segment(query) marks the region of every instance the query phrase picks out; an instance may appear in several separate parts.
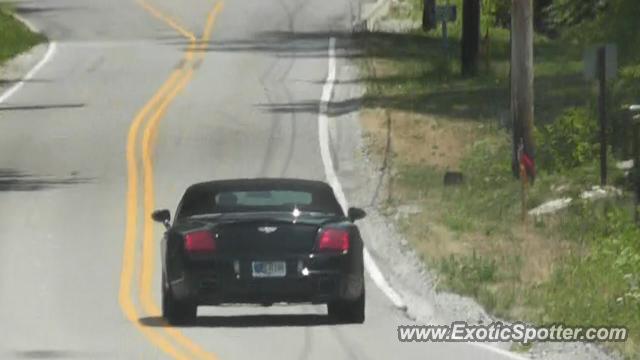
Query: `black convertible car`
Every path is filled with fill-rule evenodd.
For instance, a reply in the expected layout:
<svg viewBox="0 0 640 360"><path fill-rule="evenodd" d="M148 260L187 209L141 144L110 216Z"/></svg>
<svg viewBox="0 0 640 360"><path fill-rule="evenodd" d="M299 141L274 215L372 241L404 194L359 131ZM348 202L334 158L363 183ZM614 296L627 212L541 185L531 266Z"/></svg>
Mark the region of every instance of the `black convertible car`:
<svg viewBox="0 0 640 360"><path fill-rule="evenodd" d="M352 207L345 216L330 186L323 182L292 179L240 179L206 182L193 185L187 189L178 207L172 225L169 210L157 210L152 215L153 219L164 224L167 229L162 241L162 315L172 324L188 324L196 319L197 305L217 305L225 303L248 303L267 305L280 302L326 304L329 316L337 322L363 323L365 316L365 294L363 270L363 243L354 221L365 217L365 211Z"/></svg>

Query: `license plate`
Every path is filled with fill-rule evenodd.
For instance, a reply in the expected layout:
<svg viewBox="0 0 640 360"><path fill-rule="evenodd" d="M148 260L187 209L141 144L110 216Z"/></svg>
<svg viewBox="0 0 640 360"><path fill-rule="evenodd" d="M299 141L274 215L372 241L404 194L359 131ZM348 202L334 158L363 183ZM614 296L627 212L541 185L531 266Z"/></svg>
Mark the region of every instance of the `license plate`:
<svg viewBox="0 0 640 360"><path fill-rule="evenodd" d="M252 264L252 273L253 277L258 278L283 277L286 275L286 263L283 261L253 261Z"/></svg>

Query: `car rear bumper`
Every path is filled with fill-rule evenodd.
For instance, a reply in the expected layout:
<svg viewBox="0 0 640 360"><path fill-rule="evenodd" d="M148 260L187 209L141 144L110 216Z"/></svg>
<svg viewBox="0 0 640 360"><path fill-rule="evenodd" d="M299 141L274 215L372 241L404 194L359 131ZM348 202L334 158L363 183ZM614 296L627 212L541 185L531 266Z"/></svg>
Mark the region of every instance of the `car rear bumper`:
<svg viewBox="0 0 640 360"><path fill-rule="evenodd" d="M195 302L202 305L216 305L226 303L247 303L268 304L280 302L295 303L325 303L339 299L348 300L356 299L362 292L363 286L362 271L354 271L348 257L340 255L328 255L289 256L282 260L286 262L287 276L275 278L253 278L250 263L256 259L252 257L234 258L221 258L205 263L194 263L185 270L181 277L171 282L171 288L176 298ZM261 257L259 260L274 260Z"/></svg>

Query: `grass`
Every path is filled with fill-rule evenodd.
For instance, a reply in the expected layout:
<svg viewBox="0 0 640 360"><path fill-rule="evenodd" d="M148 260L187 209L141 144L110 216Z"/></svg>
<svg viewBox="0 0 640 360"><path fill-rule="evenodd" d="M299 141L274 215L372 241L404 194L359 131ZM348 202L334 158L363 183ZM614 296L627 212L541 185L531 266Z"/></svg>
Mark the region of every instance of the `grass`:
<svg viewBox="0 0 640 360"><path fill-rule="evenodd" d="M11 14L11 9L7 6L0 6L0 65L15 56L46 40L43 35L34 33L27 28L23 23L15 19Z"/></svg>
<svg viewBox="0 0 640 360"><path fill-rule="evenodd" d="M630 359L640 359L640 246L640 233L630 217L632 205L628 191L623 197L594 203L576 201L569 209L557 214L521 222L520 184L511 175L511 146L508 125L508 32L492 28L489 41L484 40L480 76L471 79L460 76L458 57L444 54L438 33L364 34L360 40L367 58L362 63L367 91L361 118L369 150L375 160L388 164L386 210L392 219L395 207L407 204L417 205L423 210L400 220L399 227L428 267L439 274L439 288L474 297L490 311L501 317L543 324L561 322L571 325L597 325L628 326L632 337L625 344L610 344ZM536 123L540 126L553 123L570 108L594 109L594 87L582 77L582 47L564 38L550 39L538 36L535 40ZM587 158L570 170L550 172L543 167L528 197L528 209L552 199L568 196L575 197L599 182L597 160ZM466 179L461 186L447 187L443 185L444 173L451 170L461 171ZM610 167L610 183L623 187L629 185L621 172ZM611 100L613 108L625 98L618 89ZM622 64L631 77L640 77L629 64ZM451 36L460 36L454 25ZM454 46L451 54L458 54L460 49ZM616 162L612 152L609 164ZM612 87L629 89L629 85Z"/></svg>

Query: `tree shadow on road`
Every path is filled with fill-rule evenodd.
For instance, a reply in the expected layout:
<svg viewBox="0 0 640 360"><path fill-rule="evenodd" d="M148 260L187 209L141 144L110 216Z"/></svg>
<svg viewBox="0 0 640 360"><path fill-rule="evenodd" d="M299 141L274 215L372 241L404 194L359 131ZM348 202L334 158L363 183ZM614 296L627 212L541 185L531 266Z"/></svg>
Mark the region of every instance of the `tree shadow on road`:
<svg viewBox="0 0 640 360"><path fill-rule="evenodd" d="M45 190L57 187L81 184L90 182L94 179L74 176L66 177L40 176L26 173L12 169L0 168L0 192L23 192Z"/></svg>
<svg viewBox="0 0 640 360"><path fill-rule="evenodd" d="M254 34L245 38L232 38L214 39L197 50L212 53L228 54L241 53L271 56L277 58L312 59L326 59L329 55L329 38L336 38L335 58L355 61L362 69L360 77L344 81L339 78L335 87L358 83L368 88L366 94L362 98L339 99L329 105L328 112L329 116L337 116L356 111L363 107L407 111L420 114L451 117L467 121L484 122L501 120L509 111L509 44L508 37L498 33L491 41L491 50L481 62L479 75L470 79L460 75L460 47L456 39L451 40L448 55L443 49L441 39L421 32L408 33L352 32L304 32L271 31ZM536 63L541 66L535 80L536 94L535 101L537 122L544 123L552 121L568 107L584 105L589 99L588 88L577 68L566 66L573 55L564 49L556 49L557 45L540 42L536 47ZM315 114L320 111L320 99L297 99L292 103L256 104L263 111L280 114L298 112ZM189 43L183 40L167 40L168 44L188 49ZM320 78L311 82L321 86L326 79Z"/></svg>
<svg viewBox="0 0 640 360"><path fill-rule="evenodd" d="M457 84L461 77L455 75L456 58L447 59L443 53L440 40L417 33L399 34L370 32L358 33L336 32L260 32L248 38L213 40L198 50L207 52L264 54L279 58L328 58L329 38L336 38L335 58L354 61L364 66L363 61L384 61L407 65L401 72L378 72L375 76L363 73L359 78L336 82L336 87L358 83L368 87L381 87L383 91L369 91L362 97L332 101L328 108L328 116L338 116L357 111L363 107L391 109L424 113L452 115L479 119L497 115L496 108L504 109L508 101L508 90L504 84L492 84L488 86L482 82L475 83L467 81ZM282 114L295 112L317 114L321 108L319 99L302 99L291 103L257 104L260 109L268 112ZM321 86L325 79L318 79L312 82ZM458 52L457 45L452 44L452 53ZM173 42L187 47L189 43Z"/></svg>
<svg viewBox="0 0 640 360"><path fill-rule="evenodd" d="M52 80L46 79L25 79L13 78L1 79L0 77L0 86L7 86L15 84L19 82L30 83L48 83L52 82Z"/></svg>
<svg viewBox="0 0 640 360"><path fill-rule="evenodd" d="M240 52L270 54L277 57L314 58L328 57L328 46L330 37L336 39L335 57L340 58L349 58L353 59L373 56L394 59L421 59L440 43L435 39L416 34L395 34L371 32L354 33L348 32L306 32L268 31L254 34L252 37L242 38L213 39L208 43L193 51L201 52L238 53ZM171 45L182 46L184 51L191 50L190 42L180 39L166 39L165 43ZM365 46L369 51L365 53Z"/></svg>
<svg viewBox="0 0 640 360"><path fill-rule="evenodd" d="M80 103L70 103L66 104L45 104L23 105L0 106L0 112L11 111L37 110L42 110L65 109L73 109L82 108L86 106L86 104Z"/></svg>

